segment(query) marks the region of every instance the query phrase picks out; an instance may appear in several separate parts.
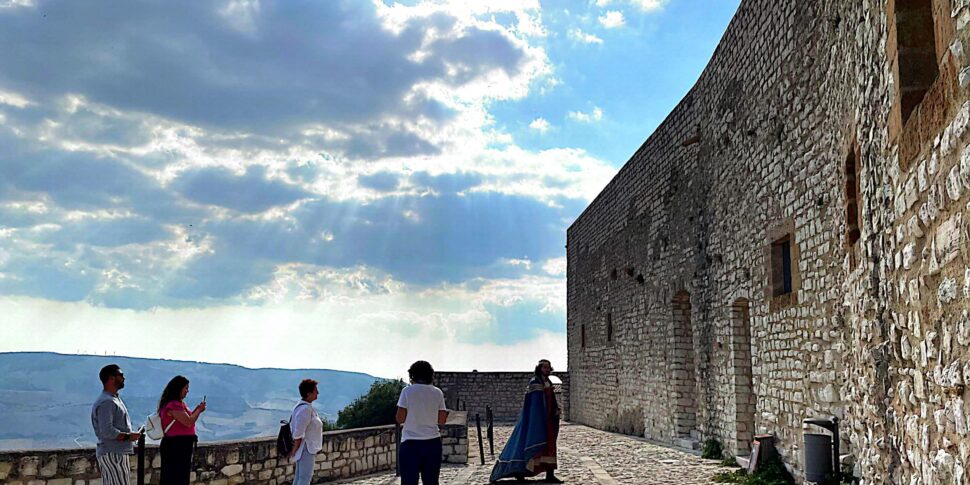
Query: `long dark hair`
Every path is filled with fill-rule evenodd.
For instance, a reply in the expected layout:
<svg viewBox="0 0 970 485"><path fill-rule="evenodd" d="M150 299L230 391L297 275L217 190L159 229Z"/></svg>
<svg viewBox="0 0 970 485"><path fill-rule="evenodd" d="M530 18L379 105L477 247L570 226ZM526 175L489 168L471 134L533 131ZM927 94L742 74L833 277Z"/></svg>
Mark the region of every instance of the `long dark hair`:
<svg viewBox="0 0 970 485"><path fill-rule="evenodd" d="M168 382L162 393L158 406L159 412L168 403L172 401L181 401L181 391L189 384L189 380L183 376L177 375Z"/></svg>

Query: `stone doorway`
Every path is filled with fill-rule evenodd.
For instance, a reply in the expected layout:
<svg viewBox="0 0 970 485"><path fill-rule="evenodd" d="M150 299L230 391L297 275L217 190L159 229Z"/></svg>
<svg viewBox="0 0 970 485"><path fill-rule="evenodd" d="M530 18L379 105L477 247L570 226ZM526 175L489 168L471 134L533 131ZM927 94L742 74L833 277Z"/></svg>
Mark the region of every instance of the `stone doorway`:
<svg viewBox="0 0 970 485"><path fill-rule="evenodd" d="M695 364L693 334L691 318L690 294L684 290L675 295L672 301L672 318L671 335L668 347L669 385L671 401L673 408L674 439L689 439L696 435L697 393L697 384L695 374Z"/></svg>
<svg viewBox="0 0 970 485"><path fill-rule="evenodd" d="M751 340L749 306L748 300L742 298L735 301L731 307L731 316L732 344L731 346L736 413L735 418L735 456L749 456L754 432L754 425L756 405L756 396L753 389Z"/></svg>

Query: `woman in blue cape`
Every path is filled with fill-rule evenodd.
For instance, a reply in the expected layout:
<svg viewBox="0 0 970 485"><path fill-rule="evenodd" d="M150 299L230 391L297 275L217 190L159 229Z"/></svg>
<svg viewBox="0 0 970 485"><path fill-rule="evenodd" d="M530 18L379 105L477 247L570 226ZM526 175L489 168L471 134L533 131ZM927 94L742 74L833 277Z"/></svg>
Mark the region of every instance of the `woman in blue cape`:
<svg viewBox="0 0 970 485"><path fill-rule="evenodd" d="M555 476L554 471L557 467L557 455L556 444L559 428L560 410L549 376L553 370L550 362L544 359L540 360L535 370L535 376L530 380L522 411L511 435L493 469L490 478L492 482L505 478L515 478L519 480L546 472L545 483L564 483Z"/></svg>

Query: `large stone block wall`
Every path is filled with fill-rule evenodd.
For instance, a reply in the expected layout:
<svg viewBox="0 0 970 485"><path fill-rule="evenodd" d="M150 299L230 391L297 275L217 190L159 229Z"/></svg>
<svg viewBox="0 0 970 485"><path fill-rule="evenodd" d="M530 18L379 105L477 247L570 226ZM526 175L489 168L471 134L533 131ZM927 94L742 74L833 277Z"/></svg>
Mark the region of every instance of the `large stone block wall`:
<svg viewBox="0 0 970 485"><path fill-rule="evenodd" d="M260 484L273 485L291 481L294 473L294 464L276 457L276 438L262 438L251 440L200 444L195 451L191 481L196 485ZM396 463L396 426L385 426L324 433L323 448L316 456L314 483L360 476L393 469ZM0 453L0 482L11 485L101 485L100 477L93 449L58 450L7 452ZM443 461L451 463L467 463L468 443L466 425L448 425L442 427ZM157 446L146 447L146 483L158 484L161 461ZM135 483L136 457L131 455L132 483Z"/></svg>
<svg viewBox="0 0 970 485"><path fill-rule="evenodd" d="M533 372L435 372L435 384L445 392L447 406L454 408L460 399L462 408L468 412L469 425L473 427L476 412L480 415L484 426L487 405L491 407L495 421L504 422L514 422L520 413L528 383L533 376ZM563 411L563 419L569 419L569 372L557 372L553 374L562 381L557 396Z"/></svg>
<svg viewBox="0 0 970 485"><path fill-rule="evenodd" d="M774 434L783 459L800 477L804 459L802 420L812 416L842 417L843 450L855 458L854 473L866 483L964 483L970 460L965 383L970 377L970 153L967 128L970 112L970 1L931 0L938 75L915 110L905 121L900 108L909 51L897 44L920 36L897 31L897 12L921 3L896 0L744 0L699 81L570 228L567 237L567 318L571 420L684 445L715 437L732 453L746 455L753 432ZM774 297L772 245L788 237L793 261L791 293ZM858 193L846 168L851 158L858 167ZM858 242L853 238L853 198L858 205Z"/></svg>

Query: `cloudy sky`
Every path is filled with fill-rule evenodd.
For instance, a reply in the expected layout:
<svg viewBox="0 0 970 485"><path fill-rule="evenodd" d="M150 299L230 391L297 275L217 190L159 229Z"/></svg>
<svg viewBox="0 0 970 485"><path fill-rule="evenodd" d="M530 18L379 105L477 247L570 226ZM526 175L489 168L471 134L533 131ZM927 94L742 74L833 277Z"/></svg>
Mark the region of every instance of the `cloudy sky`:
<svg viewBox="0 0 970 485"><path fill-rule="evenodd" d="M565 230L694 83L736 9L739 0L387 1L149 0L113 2L0 0L0 351L40 350L229 362L254 367L325 367L397 377L416 358L428 359L440 370L509 370L527 368L543 356L565 368Z"/></svg>

